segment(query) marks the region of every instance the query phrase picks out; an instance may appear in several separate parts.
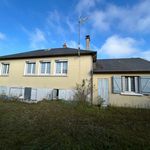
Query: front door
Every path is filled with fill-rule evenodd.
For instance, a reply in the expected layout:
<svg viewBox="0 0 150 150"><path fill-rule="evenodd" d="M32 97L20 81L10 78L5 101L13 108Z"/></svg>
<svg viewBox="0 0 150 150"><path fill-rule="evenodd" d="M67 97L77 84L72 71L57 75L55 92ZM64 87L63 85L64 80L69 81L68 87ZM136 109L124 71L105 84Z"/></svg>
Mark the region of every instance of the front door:
<svg viewBox="0 0 150 150"><path fill-rule="evenodd" d="M108 79L102 78L103 79L98 79L98 96L100 96L102 98L103 102L103 106L107 106L109 102L108 99L109 101L109 88Z"/></svg>

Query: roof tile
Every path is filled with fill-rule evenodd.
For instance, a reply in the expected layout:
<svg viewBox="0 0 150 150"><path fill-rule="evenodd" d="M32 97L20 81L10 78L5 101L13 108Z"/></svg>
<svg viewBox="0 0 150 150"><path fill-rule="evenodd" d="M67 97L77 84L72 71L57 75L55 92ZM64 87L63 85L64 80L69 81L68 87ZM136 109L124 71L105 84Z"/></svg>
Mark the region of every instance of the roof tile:
<svg viewBox="0 0 150 150"><path fill-rule="evenodd" d="M124 58L120 59L100 59L96 61L96 65L94 69L94 73L109 73L116 72L114 73L129 72L150 72L150 61L145 60L140 58Z"/></svg>

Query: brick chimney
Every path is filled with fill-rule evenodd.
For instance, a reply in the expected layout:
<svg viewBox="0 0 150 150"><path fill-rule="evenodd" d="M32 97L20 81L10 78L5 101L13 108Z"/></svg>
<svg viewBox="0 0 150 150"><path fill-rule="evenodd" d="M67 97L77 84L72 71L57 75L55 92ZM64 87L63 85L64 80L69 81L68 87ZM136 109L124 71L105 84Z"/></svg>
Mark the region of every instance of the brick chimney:
<svg viewBox="0 0 150 150"><path fill-rule="evenodd" d="M90 48L90 35L86 35L86 39L85 37L86 41L86 49L89 50Z"/></svg>
<svg viewBox="0 0 150 150"><path fill-rule="evenodd" d="M67 46L66 41L63 45L63 48L67 48Z"/></svg>

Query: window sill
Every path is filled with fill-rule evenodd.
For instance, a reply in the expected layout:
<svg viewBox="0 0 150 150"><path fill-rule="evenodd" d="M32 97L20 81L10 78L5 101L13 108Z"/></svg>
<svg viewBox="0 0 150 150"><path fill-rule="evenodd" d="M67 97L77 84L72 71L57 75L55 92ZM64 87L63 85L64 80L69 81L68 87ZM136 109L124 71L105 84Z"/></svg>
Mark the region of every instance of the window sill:
<svg viewBox="0 0 150 150"><path fill-rule="evenodd" d="M37 75L22 75L25 77L67 77L67 75L46 75L41 74Z"/></svg>
<svg viewBox="0 0 150 150"><path fill-rule="evenodd" d="M6 74L1 74L0 76L3 77L8 77L10 75Z"/></svg>
<svg viewBox="0 0 150 150"><path fill-rule="evenodd" d="M30 77L34 77L38 75L33 74L26 74L23 76Z"/></svg>
<svg viewBox="0 0 150 150"><path fill-rule="evenodd" d="M36 76L43 76L41 77L46 76L48 77L53 75L50 74L40 74Z"/></svg>
<svg viewBox="0 0 150 150"><path fill-rule="evenodd" d="M134 96L143 96L143 94L132 92L121 92L121 95L125 95Z"/></svg>
<svg viewBox="0 0 150 150"><path fill-rule="evenodd" d="M55 74L52 76L61 77L67 77L67 74Z"/></svg>

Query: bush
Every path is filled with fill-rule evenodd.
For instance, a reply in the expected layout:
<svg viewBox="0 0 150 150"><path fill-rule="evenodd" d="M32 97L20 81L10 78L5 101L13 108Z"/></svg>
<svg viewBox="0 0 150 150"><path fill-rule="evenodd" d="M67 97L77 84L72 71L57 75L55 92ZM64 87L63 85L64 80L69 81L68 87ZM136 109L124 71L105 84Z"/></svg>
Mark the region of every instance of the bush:
<svg viewBox="0 0 150 150"><path fill-rule="evenodd" d="M0 96L0 100L8 100L8 98L5 94L1 94Z"/></svg>
<svg viewBox="0 0 150 150"><path fill-rule="evenodd" d="M97 96L96 101L98 102L98 106L99 108L102 107L102 106L104 102L103 98L99 96Z"/></svg>
<svg viewBox="0 0 150 150"><path fill-rule="evenodd" d="M15 101L19 101L20 99L16 96L8 96L4 94L1 94L0 96L0 100L4 100Z"/></svg>
<svg viewBox="0 0 150 150"><path fill-rule="evenodd" d="M74 100L78 101L85 102L89 101L91 92L91 84L90 80L85 79L81 81L83 82L80 84L76 84L74 98Z"/></svg>

